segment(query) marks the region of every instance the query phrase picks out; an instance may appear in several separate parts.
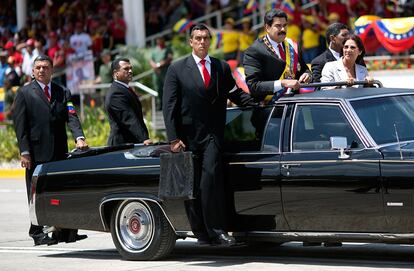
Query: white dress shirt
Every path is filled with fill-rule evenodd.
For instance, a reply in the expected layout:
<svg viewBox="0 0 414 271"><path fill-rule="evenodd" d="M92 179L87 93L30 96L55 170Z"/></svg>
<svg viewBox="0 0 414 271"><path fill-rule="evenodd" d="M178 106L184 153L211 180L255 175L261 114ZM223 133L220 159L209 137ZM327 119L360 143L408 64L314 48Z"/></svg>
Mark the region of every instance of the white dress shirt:
<svg viewBox="0 0 414 271"><path fill-rule="evenodd" d="M341 58L340 53L339 53L335 51L330 48L329 49L334 57L335 57L336 60L339 60Z"/></svg>
<svg viewBox="0 0 414 271"><path fill-rule="evenodd" d="M116 80L113 81L116 82L124 86L128 89L129 89L129 85L123 82Z"/></svg>

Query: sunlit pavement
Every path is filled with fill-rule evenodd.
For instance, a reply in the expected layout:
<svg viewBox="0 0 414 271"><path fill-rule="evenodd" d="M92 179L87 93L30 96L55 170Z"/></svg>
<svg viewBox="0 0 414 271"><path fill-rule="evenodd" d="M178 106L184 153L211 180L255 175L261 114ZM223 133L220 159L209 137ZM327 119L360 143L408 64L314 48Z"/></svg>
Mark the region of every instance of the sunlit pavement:
<svg viewBox="0 0 414 271"><path fill-rule="evenodd" d="M23 270L57 270L62 271L85 270L115 270L119 271L148 270L213 270L305 270L404 270L414 268L414 246L371 244L346 244L342 247L304 247L299 243L291 243L278 247L270 246L253 248L245 246L230 248L198 247L194 239L178 241L176 247L168 258L159 261L147 262L137 262L123 261L117 252L112 242L110 234L90 231L81 231L81 234L87 234L88 238L79 242L75 243L33 247L33 242L27 235L29 221L24 179L10 179L0 178L0 270L4 271Z"/></svg>

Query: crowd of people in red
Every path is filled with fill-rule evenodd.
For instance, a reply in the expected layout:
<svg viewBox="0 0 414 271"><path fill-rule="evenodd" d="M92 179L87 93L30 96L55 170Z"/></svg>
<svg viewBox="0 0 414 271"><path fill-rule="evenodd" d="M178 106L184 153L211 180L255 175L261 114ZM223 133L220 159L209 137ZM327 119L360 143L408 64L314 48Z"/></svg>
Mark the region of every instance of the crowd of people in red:
<svg viewBox="0 0 414 271"><path fill-rule="evenodd" d="M28 1L28 13L26 26L17 31L15 1L3 1L0 5L0 87L2 87L5 79L11 80L13 85L20 85L31 80L32 64L36 56L40 54L47 54L52 60L56 71L63 69L68 55L75 53L82 53L89 49L93 51L94 56L99 56L104 49L112 50L118 44L125 44L126 23L123 19L122 0L110 0L60 1Z"/></svg>
<svg viewBox="0 0 414 271"><path fill-rule="evenodd" d="M65 0L27 1L27 9L28 13L26 26L17 31L15 0L9 0L0 2L0 87L3 87L4 79L13 85L20 85L31 80L33 58L40 54L46 54L52 59L56 71L63 70L68 55L74 53L81 53L91 48L95 57L99 57L104 49L112 50L119 44L125 44L125 37L127 26L123 18L122 0L97 0L71 1ZM304 32L308 29L321 31L318 35L323 37L323 26L329 24L333 20L348 24L349 18L369 14L373 14L385 17L392 17L405 10L397 10L398 5L390 5L396 1L373 0L355 0L351 1L329 0L321 0L312 8L304 10L297 7L309 4L316 1L302 0L292 1L296 8L293 14L293 24L299 25L299 31L303 34L301 44L305 52L311 50L315 43L308 45L307 39L315 37L310 33L307 37ZM171 29L178 20L185 16L192 19L241 2L236 0L144 0L146 31L147 36L166 29ZM235 12L235 18L244 16L244 6ZM280 4L283 1L268 1ZM323 41L315 44L319 45L325 45ZM316 53L310 52L310 59ZM294 34L293 30L287 34Z"/></svg>

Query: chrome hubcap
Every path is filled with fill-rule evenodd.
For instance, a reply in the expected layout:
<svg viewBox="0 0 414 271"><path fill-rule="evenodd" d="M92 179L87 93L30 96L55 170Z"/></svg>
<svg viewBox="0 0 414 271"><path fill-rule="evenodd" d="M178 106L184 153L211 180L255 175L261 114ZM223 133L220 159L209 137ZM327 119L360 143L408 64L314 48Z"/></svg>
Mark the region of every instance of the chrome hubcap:
<svg viewBox="0 0 414 271"><path fill-rule="evenodd" d="M119 235L121 243L126 249L134 252L145 249L152 239L154 232L154 222L152 214L146 205L142 203L138 202L131 202L126 204L122 211L118 214L119 228Z"/></svg>

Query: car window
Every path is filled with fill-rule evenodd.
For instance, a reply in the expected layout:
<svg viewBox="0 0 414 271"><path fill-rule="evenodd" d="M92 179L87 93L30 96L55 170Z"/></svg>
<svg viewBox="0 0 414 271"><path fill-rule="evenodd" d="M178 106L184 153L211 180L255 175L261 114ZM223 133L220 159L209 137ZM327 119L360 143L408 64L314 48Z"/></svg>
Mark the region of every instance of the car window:
<svg viewBox="0 0 414 271"><path fill-rule="evenodd" d="M405 141L414 140L414 95L404 95L400 96L392 96L367 99L352 101L351 104L360 119L370 134L377 144L383 144L397 142L397 134L398 136L398 140Z"/></svg>
<svg viewBox="0 0 414 271"><path fill-rule="evenodd" d="M335 136L347 137L348 148L361 148L362 145L356 134L344 115L339 106L333 105L298 105L294 117L292 137L292 147L293 151L302 151L331 150L330 137Z"/></svg>
<svg viewBox="0 0 414 271"><path fill-rule="evenodd" d="M227 118L224 135L224 150L229 152L252 151L256 151L260 150L263 137L263 132L272 107L266 107L262 108L257 108L237 109L227 110Z"/></svg>
<svg viewBox="0 0 414 271"><path fill-rule="evenodd" d="M264 139L263 150L266 151L279 152L280 150L279 142L280 140L280 136L281 122L283 115L284 110L284 106L276 106L273 110L266 129L265 130L265 135Z"/></svg>

